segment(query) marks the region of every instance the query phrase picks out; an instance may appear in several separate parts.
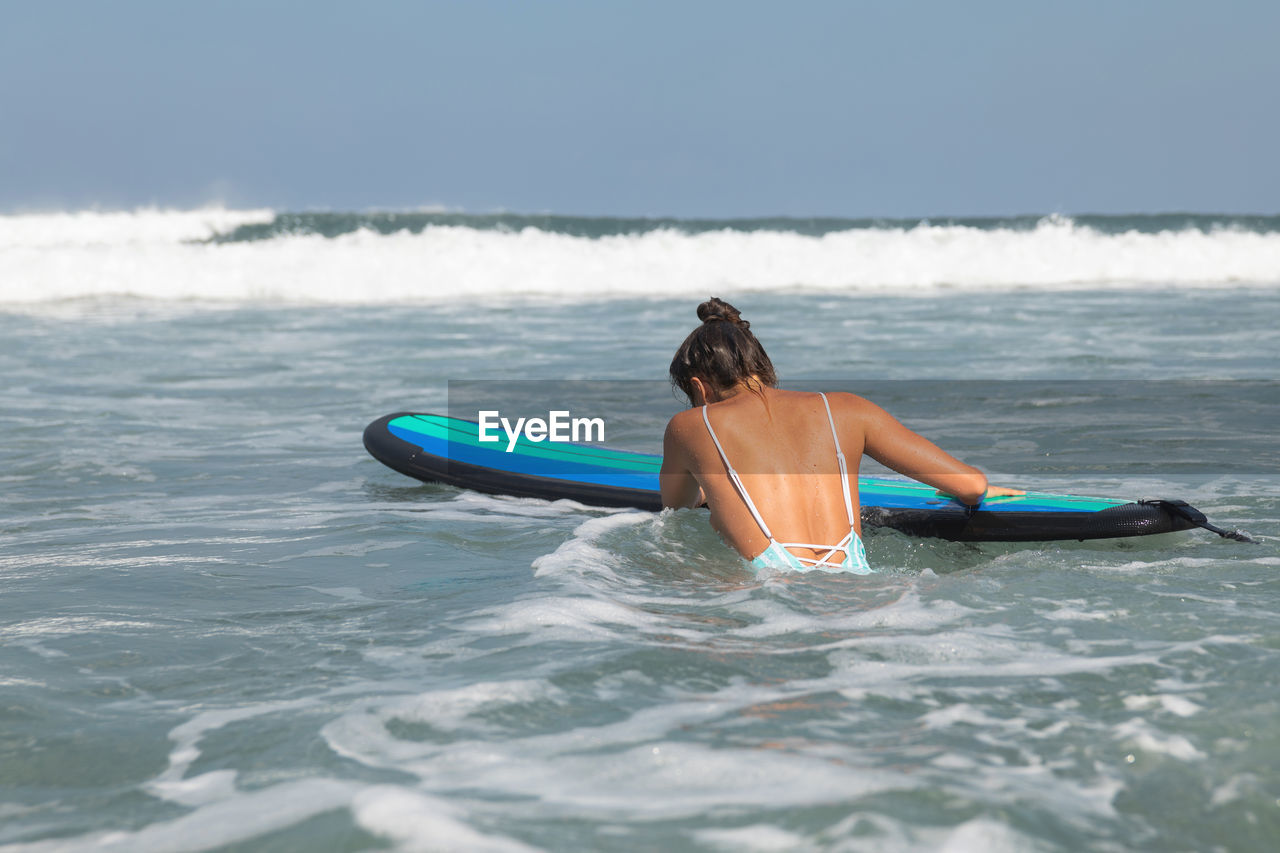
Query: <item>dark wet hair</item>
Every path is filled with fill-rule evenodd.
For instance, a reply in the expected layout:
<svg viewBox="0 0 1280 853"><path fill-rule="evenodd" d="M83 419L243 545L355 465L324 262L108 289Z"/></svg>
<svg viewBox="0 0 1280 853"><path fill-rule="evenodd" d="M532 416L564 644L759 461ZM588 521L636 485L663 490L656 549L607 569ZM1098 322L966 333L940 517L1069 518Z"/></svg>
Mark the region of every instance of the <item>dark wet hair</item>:
<svg viewBox="0 0 1280 853"><path fill-rule="evenodd" d="M750 324L741 318L740 312L727 302L714 297L698 306L697 315L702 323L690 333L677 350L669 368L672 383L692 400L692 377L697 377L718 391L726 390L755 376L763 386L776 387L777 381L775 370L765 350L750 330Z"/></svg>

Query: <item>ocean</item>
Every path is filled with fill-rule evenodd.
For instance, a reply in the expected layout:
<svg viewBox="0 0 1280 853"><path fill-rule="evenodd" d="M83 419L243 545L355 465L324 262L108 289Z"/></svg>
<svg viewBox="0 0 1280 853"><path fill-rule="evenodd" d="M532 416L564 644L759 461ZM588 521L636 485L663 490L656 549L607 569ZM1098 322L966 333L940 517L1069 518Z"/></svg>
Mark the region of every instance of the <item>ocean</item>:
<svg viewBox="0 0 1280 853"><path fill-rule="evenodd" d="M1273 851L1280 834L1280 375L1280 218L1186 214L911 221L617 219L443 212L299 213L214 209L0 215L0 851L714 850ZM1001 484L1069 493L1185 499L1255 544L1197 531L1134 540L964 545L869 529L865 542L876 575L752 574L712 533L701 510L651 514L491 496L413 481L378 464L360 446L363 426L390 411L445 411L451 380L663 380L673 351L694 324L696 303L715 294L740 307L787 382L859 384L931 439L986 467ZM660 450L660 424L638 414L619 439L635 449ZM1047 399L1045 382L1077 392Z"/></svg>

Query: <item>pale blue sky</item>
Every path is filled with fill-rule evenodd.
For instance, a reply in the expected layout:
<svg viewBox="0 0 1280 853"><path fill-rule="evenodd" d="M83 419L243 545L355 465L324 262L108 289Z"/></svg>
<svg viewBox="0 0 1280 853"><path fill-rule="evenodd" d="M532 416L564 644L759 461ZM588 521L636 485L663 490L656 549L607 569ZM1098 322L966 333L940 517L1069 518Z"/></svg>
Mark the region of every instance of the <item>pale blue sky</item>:
<svg viewBox="0 0 1280 853"><path fill-rule="evenodd" d="M362 210L440 205L463 210L690 216L923 216L1152 211L1280 212L1280 2L1149 0L1094 2L664 2L278 2L0 1L0 210L202 204Z"/></svg>

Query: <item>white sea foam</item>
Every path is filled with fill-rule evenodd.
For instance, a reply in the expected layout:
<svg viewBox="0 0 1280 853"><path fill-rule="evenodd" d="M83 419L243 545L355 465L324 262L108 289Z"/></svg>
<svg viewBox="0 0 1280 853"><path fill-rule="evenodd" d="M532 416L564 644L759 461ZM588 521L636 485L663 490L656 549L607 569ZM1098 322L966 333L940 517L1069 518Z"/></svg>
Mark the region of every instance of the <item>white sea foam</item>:
<svg viewBox="0 0 1280 853"><path fill-rule="evenodd" d="M926 631L957 622L972 612L964 606L948 601L922 602L917 590L908 588L893 601L858 610L821 615L799 612L776 600L758 599L739 606L736 610L758 617L761 621L733 631L736 636L758 638L805 632L841 637L859 637L865 631ZM843 646L844 640L835 640L823 645Z"/></svg>
<svg viewBox="0 0 1280 853"><path fill-rule="evenodd" d="M491 727L474 716L482 711L526 704L539 701L563 701L563 693L547 682L525 679L496 682L485 682L464 687L429 692L388 703L385 707L387 712L396 719L408 722L426 723L437 729L446 730L464 729L483 733Z"/></svg>
<svg viewBox="0 0 1280 853"><path fill-rule="evenodd" d="M636 580L629 580L610 570L611 552L598 544L601 536L615 530L654 522L652 514L635 512L623 512L590 519L578 526L570 537L553 552L535 559L532 564L536 576L552 576L583 571L584 567L594 573L602 574L621 583L638 584Z"/></svg>
<svg viewBox="0 0 1280 853"><path fill-rule="evenodd" d="M1114 736L1122 742L1132 745L1146 753L1166 755L1186 761L1203 759L1206 754L1194 746L1187 738L1179 734L1166 734L1159 731L1141 718L1135 718L1113 727Z"/></svg>
<svg viewBox="0 0 1280 853"><path fill-rule="evenodd" d="M681 634L694 638L693 632L679 631L662 618L638 607L603 599L575 597L543 598L519 601L478 612L477 617L462 624L463 629L484 636L531 635L530 642L546 642L550 640L577 641L598 641L618 637L621 630L627 633L638 631L660 632L664 635Z"/></svg>
<svg viewBox="0 0 1280 853"><path fill-rule="evenodd" d="M936 849L942 853L1025 853L1053 849L1047 844L1036 840L992 819L980 817L968 821L952 829Z"/></svg>
<svg viewBox="0 0 1280 853"><path fill-rule="evenodd" d="M87 616L63 616L59 617L41 617L5 626L0 635L8 639L40 636L55 637L113 632L126 632L154 628L153 623L130 620L98 618Z"/></svg>
<svg viewBox="0 0 1280 853"><path fill-rule="evenodd" d="M934 768L883 766L867 751L851 744L815 743L805 738L749 748L691 742L687 734L721 727L733 730L774 712L775 708L836 687L844 679L836 674L804 684L754 684L738 679L718 690L686 692L669 687L666 702L601 725L528 732L477 729L461 739L406 739L392 723L405 721L406 713L444 705L447 719L457 710L498 705L513 713L522 703L544 701L549 684L524 681L477 685L402 697L370 698L324 727L322 734L331 750L371 768L390 769L416 777L412 792L387 790L384 819L370 821L356 802L361 824L387 838L425 837L432 823L479 817L486 807L478 801L436 800L464 786L497 794L506 820L558 817L650 820L687 818L719 809L773 809L829 803L848 803L889 790L951 789L957 774L940 761ZM1101 777L1086 785L1060 774L1032 750L1022 749L1014 772L1001 761L971 761L963 774L992 801L1012 804L1032 798L1053 802L1059 818L1083 825L1111 815L1117 782ZM941 708L924 722L931 729L967 722L983 730L995 728L991 743L1005 744L1010 734L1026 729L1026 720L996 718L965 704L954 715ZM740 830L718 827L692 833L705 844L732 845ZM425 795L421 810L425 821L416 832L410 825L416 794ZM819 832L822 838L841 837L852 827L836 826ZM930 836L929 849L937 849L943 838ZM784 841L782 834L770 833L768 843ZM964 831L954 841L973 840ZM797 834L795 842L811 840Z"/></svg>
<svg viewBox="0 0 1280 853"><path fill-rule="evenodd" d="M767 853L767 851L793 851L813 848L801 835L767 824L755 824L731 829L710 829L693 832L694 836L705 843L719 849L738 851L745 853Z"/></svg>
<svg viewBox="0 0 1280 853"><path fill-rule="evenodd" d="M350 806L358 787L353 784L324 779L302 779L250 792L234 793L230 798L217 800L171 820L152 823L136 830L118 830L94 832L76 837L58 838L3 847L6 853L181 853L214 849L248 841L297 824L314 816Z"/></svg>
<svg viewBox="0 0 1280 853"><path fill-rule="evenodd" d="M233 708L203 711L170 731L169 738L175 745L169 755L169 764L165 771L147 784L147 789L156 796L189 805L194 805L221 800L234 795L235 772L226 770L211 772L187 779L186 772L200 755L199 743L206 734L230 724L272 713L297 709L315 704L313 699L298 700L264 703Z"/></svg>
<svg viewBox="0 0 1280 853"><path fill-rule="evenodd" d="M923 224L909 228L859 228L812 237L794 232L722 230L690 234L670 229L592 239L528 228L516 232L457 226L431 226L416 234L406 230L386 235L365 228L333 238L316 235L284 235L257 241L216 243L198 242L242 224L270 221L272 212L211 209L186 212L156 211L0 216L0 304L29 305L76 298L128 295L162 300L295 301L350 304L453 301L463 298L531 296L565 298L683 295L689 292L807 290L831 292L933 293L939 289L982 290L1167 286L1236 286L1280 283L1280 234L1233 229L1106 233L1060 218L1047 218L1030 230Z"/></svg>
<svg viewBox="0 0 1280 853"><path fill-rule="evenodd" d="M219 206L188 211L147 208L130 211L98 212L91 211L14 215L0 215L0 251L28 249L60 249L156 246L196 240L204 240L242 225L272 222L275 215L272 210L228 210Z"/></svg>
<svg viewBox="0 0 1280 853"><path fill-rule="evenodd" d="M1158 705L1164 710L1181 717L1187 717L1192 716L1202 710L1201 706L1181 696L1168 694L1159 695L1136 695L1124 697L1124 704L1126 709L1134 711L1146 711Z"/></svg>
<svg viewBox="0 0 1280 853"><path fill-rule="evenodd" d="M470 827L458 817L460 809L439 798L388 785L364 790L352 804L356 820L369 831L397 842L397 849L406 853L417 851L466 850L480 853L525 853L539 849L505 837L484 834Z"/></svg>

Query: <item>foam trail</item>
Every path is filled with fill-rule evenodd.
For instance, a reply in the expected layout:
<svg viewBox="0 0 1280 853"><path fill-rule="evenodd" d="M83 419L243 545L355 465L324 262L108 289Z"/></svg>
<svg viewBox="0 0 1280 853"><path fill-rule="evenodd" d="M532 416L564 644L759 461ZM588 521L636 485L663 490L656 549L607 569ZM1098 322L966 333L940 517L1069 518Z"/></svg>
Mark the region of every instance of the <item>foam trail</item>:
<svg viewBox="0 0 1280 853"><path fill-rule="evenodd" d="M539 849L506 837L483 834L459 819L457 808L436 797L392 786L382 786L363 792L354 802L356 820L369 831L399 843L398 849L404 851L467 850L482 853L533 853Z"/></svg>
<svg viewBox="0 0 1280 853"><path fill-rule="evenodd" d="M231 226L270 218L270 211L190 211L0 217L0 304L36 304L50 301L124 294L160 300L289 301L350 304L455 301L460 297L540 296L565 299L678 295L694 292L804 289L831 292L931 293L943 288L965 290L1262 285L1280 283L1280 233L1231 229L1106 233L1052 216L1030 229L921 224L914 227L863 227L811 236L789 231L722 230L690 233L667 229L592 238L527 228L516 232L449 225L383 234L366 228L334 237L288 234L258 241L197 242Z"/></svg>
<svg viewBox="0 0 1280 853"><path fill-rule="evenodd" d="M95 832L77 837L51 839L2 847L5 853L153 853L192 853L237 844L290 827L323 813L350 807L359 787L349 783L325 779L302 779L273 786L219 801L168 821L152 823L135 831L125 830Z"/></svg>

